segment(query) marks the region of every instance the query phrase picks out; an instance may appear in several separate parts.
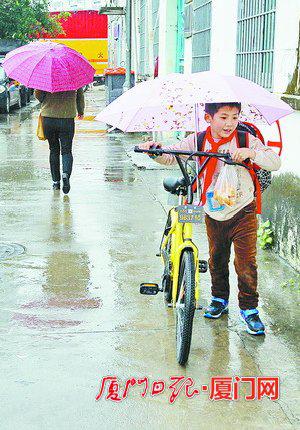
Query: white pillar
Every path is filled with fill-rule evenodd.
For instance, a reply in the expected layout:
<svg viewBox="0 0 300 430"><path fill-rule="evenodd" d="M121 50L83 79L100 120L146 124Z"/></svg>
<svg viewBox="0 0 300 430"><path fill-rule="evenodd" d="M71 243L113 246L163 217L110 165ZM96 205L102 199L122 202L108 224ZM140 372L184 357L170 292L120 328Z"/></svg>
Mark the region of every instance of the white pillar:
<svg viewBox="0 0 300 430"><path fill-rule="evenodd" d="M235 75L236 55L237 22L238 0L218 0L212 0L211 38L210 69L214 71L226 74Z"/></svg>
<svg viewBox="0 0 300 430"><path fill-rule="evenodd" d="M188 37L190 38L186 38L184 44L184 73L192 73L192 37Z"/></svg>
<svg viewBox="0 0 300 430"><path fill-rule="evenodd" d="M163 76L168 73L175 72L176 62L176 49L177 21L177 2L173 0L161 0L159 8L159 72L159 76Z"/></svg>
<svg viewBox="0 0 300 430"><path fill-rule="evenodd" d="M295 70L297 57L297 51L299 36L300 0L277 0L276 11L275 33L274 50L274 67L273 92L281 94L285 92Z"/></svg>

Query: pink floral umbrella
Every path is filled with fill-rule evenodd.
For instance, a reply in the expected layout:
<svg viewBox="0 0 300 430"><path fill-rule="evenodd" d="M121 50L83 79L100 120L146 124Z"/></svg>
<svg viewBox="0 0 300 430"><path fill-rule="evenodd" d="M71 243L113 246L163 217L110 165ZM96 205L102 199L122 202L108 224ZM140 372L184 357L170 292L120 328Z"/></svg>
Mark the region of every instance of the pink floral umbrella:
<svg viewBox="0 0 300 430"><path fill-rule="evenodd" d="M62 44L46 41L48 42L33 42L18 48L7 54L2 64L4 69L8 76L20 82L28 87L51 92L75 90L84 86L92 82L94 76L95 70L83 56L76 51Z"/></svg>
<svg viewBox="0 0 300 430"><path fill-rule="evenodd" d="M204 123L203 112L205 103L230 102L242 102L242 119L258 124L271 124L277 120L293 112L292 108L276 96L260 86L246 79L235 76L227 76L212 72L201 72L190 74L170 74L163 77L140 83L120 96L97 115L95 119L109 124L126 132L147 131L197 131L208 125Z"/></svg>

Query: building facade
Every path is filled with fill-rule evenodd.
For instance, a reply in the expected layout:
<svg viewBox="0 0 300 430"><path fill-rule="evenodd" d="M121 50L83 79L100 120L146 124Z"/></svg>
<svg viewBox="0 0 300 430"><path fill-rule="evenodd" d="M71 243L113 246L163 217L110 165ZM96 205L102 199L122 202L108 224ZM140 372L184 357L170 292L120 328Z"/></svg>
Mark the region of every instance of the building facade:
<svg viewBox="0 0 300 430"><path fill-rule="evenodd" d="M299 94L299 32L300 0L132 0L132 61L137 75L141 80L154 76L158 64L158 74L162 75L172 72L193 72L211 70L242 76L255 82L276 93L282 94L287 92ZM114 18L122 28L122 34L111 29L110 37L115 39L114 53L111 59L111 65L119 65L124 59L124 18ZM116 49L120 54L115 54Z"/></svg>

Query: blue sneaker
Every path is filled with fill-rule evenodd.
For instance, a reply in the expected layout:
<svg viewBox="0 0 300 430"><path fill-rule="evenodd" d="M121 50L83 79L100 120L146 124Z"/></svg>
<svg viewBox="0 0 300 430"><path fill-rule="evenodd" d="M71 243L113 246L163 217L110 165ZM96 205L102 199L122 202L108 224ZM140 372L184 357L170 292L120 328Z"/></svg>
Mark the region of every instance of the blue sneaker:
<svg viewBox="0 0 300 430"><path fill-rule="evenodd" d="M242 321L246 326L246 330L249 334L256 335L264 335L265 333L265 327L261 320L260 319L258 310L254 308L255 309L240 310L241 319Z"/></svg>
<svg viewBox="0 0 300 430"><path fill-rule="evenodd" d="M212 318L215 319L221 317L222 314L228 313L228 300L216 297L213 296L212 299L211 303L206 309L204 315L204 317L208 318Z"/></svg>

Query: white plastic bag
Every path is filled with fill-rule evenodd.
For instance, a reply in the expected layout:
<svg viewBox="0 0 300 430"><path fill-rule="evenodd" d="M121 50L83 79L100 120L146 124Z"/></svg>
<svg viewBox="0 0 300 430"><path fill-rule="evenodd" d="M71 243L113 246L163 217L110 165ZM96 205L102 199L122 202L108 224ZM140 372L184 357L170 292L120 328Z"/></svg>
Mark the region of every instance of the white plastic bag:
<svg viewBox="0 0 300 430"><path fill-rule="evenodd" d="M234 166L225 164L222 168L215 185L214 190L214 199L218 201L222 205L224 204L230 207L236 204L237 197L238 179L236 170Z"/></svg>

